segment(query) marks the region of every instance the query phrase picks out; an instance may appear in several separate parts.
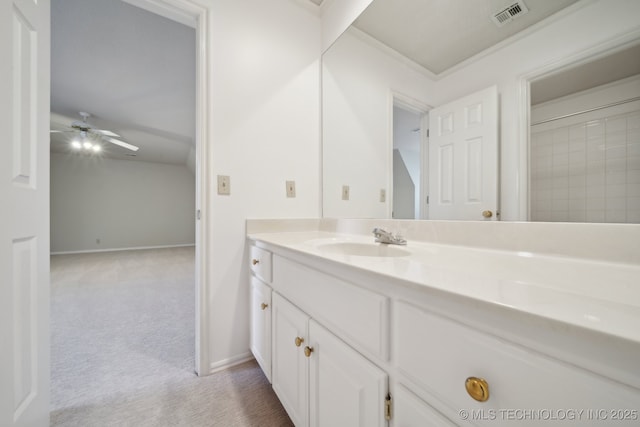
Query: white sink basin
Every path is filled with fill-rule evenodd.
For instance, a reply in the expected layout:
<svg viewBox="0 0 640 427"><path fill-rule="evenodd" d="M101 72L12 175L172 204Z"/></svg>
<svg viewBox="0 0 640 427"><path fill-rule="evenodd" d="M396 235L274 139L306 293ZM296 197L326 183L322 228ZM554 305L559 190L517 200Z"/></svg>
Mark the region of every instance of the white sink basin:
<svg viewBox="0 0 640 427"><path fill-rule="evenodd" d="M339 242L320 244L316 246L321 253L339 255L359 256L374 257L400 257L409 256L410 252L398 246L376 243Z"/></svg>

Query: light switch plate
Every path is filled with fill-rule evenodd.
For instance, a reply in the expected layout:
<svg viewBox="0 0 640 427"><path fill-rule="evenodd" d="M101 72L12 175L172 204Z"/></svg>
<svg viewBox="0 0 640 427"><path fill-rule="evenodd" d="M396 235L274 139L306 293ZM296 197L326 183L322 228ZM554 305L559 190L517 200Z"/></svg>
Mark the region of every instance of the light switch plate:
<svg viewBox="0 0 640 427"><path fill-rule="evenodd" d="M288 198L294 198L296 197L295 182L296 181L286 181L286 194Z"/></svg>
<svg viewBox="0 0 640 427"><path fill-rule="evenodd" d="M342 200L349 200L349 186L347 185L343 185L342 188Z"/></svg>
<svg viewBox="0 0 640 427"><path fill-rule="evenodd" d="M217 177L218 189L218 194L221 195L230 195L230 177L228 176L218 175Z"/></svg>
<svg viewBox="0 0 640 427"><path fill-rule="evenodd" d="M384 189L380 189L380 196L379 201L383 203L386 202L386 190Z"/></svg>

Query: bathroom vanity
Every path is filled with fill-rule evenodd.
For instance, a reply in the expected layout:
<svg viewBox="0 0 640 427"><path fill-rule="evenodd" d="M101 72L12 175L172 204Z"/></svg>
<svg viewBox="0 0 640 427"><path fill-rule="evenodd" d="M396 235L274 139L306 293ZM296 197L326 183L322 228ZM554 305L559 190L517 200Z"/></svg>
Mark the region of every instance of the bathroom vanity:
<svg viewBox="0 0 640 427"><path fill-rule="evenodd" d="M296 426L371 426L522 425L637 425L640 420L640 266L637 251L640 228L604 225L599 230L586 232L579 225L372 220L248 220L247 226L251 295L251 350ZM369 233L375 226L402 232L409 242L406 246L378 244ZM555 247L544 240L546 235L554 235ZM562 240L577 239L569 246Z"/></svg>

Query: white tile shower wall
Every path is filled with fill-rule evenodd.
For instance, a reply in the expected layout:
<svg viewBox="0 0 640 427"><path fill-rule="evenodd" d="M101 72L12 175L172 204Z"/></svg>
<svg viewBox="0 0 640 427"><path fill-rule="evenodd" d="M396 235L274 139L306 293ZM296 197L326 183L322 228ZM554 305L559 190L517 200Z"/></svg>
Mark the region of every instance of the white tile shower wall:
<svg viewBox="0 0 640 427"><path fill-rule="evenodd" d="M531 146L531 220L538 221L640 223L640 109L626 114L607 115L611 112L605 109L598 112L602 117L578 123L566 124L568 120L557 120L552 127L541 130L532 127Z"/></svg>

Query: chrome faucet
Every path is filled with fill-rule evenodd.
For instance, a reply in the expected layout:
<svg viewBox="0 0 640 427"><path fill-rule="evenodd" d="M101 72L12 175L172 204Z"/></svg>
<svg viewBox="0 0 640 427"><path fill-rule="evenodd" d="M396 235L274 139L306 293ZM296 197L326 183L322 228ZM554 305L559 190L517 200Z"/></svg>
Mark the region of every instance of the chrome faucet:
<svg viewBox="0 0 640 427"><path fill-rule="evenodd" d="M378 228L374 228L372 232L375 237L375 242L387 244L404 245L408 243L402 236L398 234L394 234L385 230Z"/></svg>

